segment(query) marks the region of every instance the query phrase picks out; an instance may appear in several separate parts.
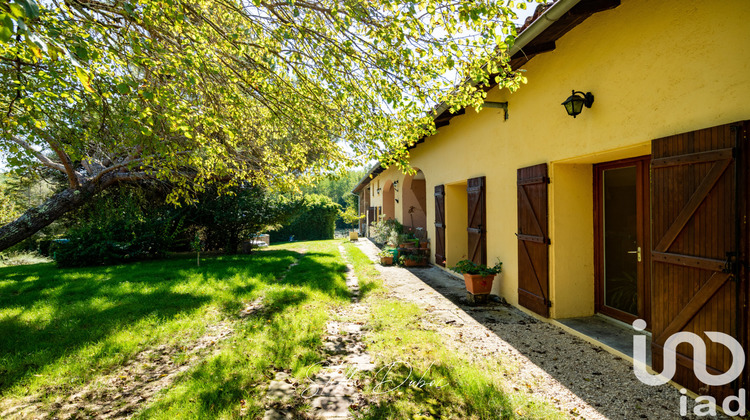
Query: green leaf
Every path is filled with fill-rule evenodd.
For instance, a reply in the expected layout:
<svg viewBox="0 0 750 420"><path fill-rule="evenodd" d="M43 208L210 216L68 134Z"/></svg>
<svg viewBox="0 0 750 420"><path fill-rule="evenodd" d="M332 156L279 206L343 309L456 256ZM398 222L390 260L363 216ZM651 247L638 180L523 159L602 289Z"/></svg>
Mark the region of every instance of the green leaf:
<svg viewBox="0 0 750 420"><path fill-rule="evenodd" d="M126 83L121 83L117 85L117 89L122 95L128 94L132 91L131 90L130 86Z"/></svg>
<svg viewBox="0 0 750 420"><path fill-rule="evenodd" d="M32 19L37 19L40 15L39 7L34 0L16 0L16 2L21 4L24 9L26 17Z"/></svg>
<svg viewBox="0 0 750 420"><path fill-rule="evenodd" d="M94 89L92 88L91 83L92 78L86 71L79 67L76 67L77 76L79 80L85 89L87 91L91 93L95 93Z"/></svg>
<svg viewBox="0 0 750 420"><path fill-rule="evenodd" d="M10 14L15 17L19 19L23 19L25 17L25 13L24 9L20 6L16 4L10 4L9 6Z"/></svg>
<svg viewBox="0 0 750 420"><path fill-rule="evenodd" d="M79 59L86 61L88 60L88 51L83 47L79 45L75 47L75 52Z"/></svg>
<svg viewBox="0 0 750 420"><path fill-rule="evenodd" d="M2 26L1 28L0 26L0 41L7 43L10 41L12 35L12 31L7 27L6 26Z"/></svg>

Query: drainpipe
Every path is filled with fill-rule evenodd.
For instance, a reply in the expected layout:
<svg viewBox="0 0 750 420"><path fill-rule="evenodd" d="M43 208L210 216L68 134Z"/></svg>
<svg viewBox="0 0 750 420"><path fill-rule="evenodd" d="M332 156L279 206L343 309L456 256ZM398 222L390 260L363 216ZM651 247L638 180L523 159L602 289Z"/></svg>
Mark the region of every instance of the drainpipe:
<svg viewBox="0 0 750 420"><path fill-rule="evenodd" d="M539 35L553 23L560 19L566 13L582 0L559 0L551 6L544 12L527 28L517 37L515 42L510 51L511 56L518 52L532 40Z"/></svg>

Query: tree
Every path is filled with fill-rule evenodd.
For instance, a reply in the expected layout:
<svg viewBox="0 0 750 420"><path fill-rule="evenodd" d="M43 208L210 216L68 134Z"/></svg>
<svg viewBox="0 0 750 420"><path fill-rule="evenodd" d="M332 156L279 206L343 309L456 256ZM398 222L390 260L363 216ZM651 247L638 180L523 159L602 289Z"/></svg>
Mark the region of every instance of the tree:
<svg viewBox="0 0 750 420"><path fill-rule="evenodd" d="M31 0L14 0L0 3L0 82L5 87L0 94L0 149L8 154L11 166L42 166L65 175L69 187L0 229L0 250L18 242L112 185L158 180L172 185L170 200L187 199L213 181L291 189L318 175L345 170L348 164L370 158L405 166L408 146L436 129L426 108L442 100L454 109L467 105L481 105L491 74L502 85L515 88L523 77L509 70L507 52L514 39L512 1L496 0L440 2L436 0L368 1L313 0L268 2L264 0L51 0L42 4Z"/></svg>
<svg viewBox="0 0 750 420"><path fill-rule="evenodd" d="M206 249L213 250L222 249L228 253L236 253L242 241L270 227L278 225L288 219L302 205L301 200L291 199L284 199L270 195L263 188L247 185L232 187L228 193L219 194L217 186L212 186L200 194L198 201L184 209L186 227L197 227L205 229L206 243Z"/></svg>
<svg viewBox="0 0 750 420"><path fill-rule="evenodd" d="M363 176L366 172L363 170L350 170L343 174L338 174L320 179L312 185L302 189L304 194L318 194L327 196L334 202L341 206L342 212L336 222L336 228L343 228L351 227L358 219L357 197L351 193L352 189Z"/></svg>

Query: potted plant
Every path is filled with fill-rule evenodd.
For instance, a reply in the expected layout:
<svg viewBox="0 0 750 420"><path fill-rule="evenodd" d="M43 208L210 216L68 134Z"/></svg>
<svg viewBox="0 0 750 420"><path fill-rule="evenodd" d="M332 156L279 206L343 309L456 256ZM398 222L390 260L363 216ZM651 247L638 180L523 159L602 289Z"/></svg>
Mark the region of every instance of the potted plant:
<svg viewBox="0 0 750 420"><path fill-rule="evenodd" d="M401 264L407 267L411 267L424 266L426 262L426 257L423 255L415 253L406 254L401 256L399 260Z"/></svg>
<svg viewBox="0 0 750 420"><path fill-rule="evenodd" d="M398 237L399 248L414 248L415 246L414 239L409 236L411 235L405 234L400 234Z"/></svg>
<svg viewBox="0 0 750 420"><path fill-rule="evenodd" d="M498 261L494 266L490 267L482 264L478 264L468 260L461 260L450 270L463 274L467 291L473 295L480 294L489 294L491 290L493 281L495 276L502 271L502 262Z"/></svg>
<svg viewBox="0 0 750 420"><path fill-rule="evenodd" d="M385 249L378 253L378 255L380 258L381 265L388 266L393 265L394 259L394 254L392 249Z"/></svg>

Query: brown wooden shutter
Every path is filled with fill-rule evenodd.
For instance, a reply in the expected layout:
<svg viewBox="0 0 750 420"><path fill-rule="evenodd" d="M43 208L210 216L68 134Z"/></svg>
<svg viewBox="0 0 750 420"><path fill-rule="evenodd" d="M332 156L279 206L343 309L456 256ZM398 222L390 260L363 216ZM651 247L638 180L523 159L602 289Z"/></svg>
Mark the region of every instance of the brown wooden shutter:
<svg viewBox="0 0 750 420"><path fill-rule="evenodd" d="M730 367L732 360L728 349L722 345L711 341L704 335L704 331L717 331L739 337L738 308L743 298L737 275L738 265L729 259L737 250L737 209L735 148L741 131L736 124L716 127L654 140L652 144L652 186L651 190L652 216L652 355L653 367L660 372L663 365L663 346L670 335L682 331L688 331L703 337L707 347L707 359L708 371L713 374L723 373ZM673 380L703 395L710 394L720 399L732 393L732 386L708 387L697 380L693 373L693 351L690 345L682 344L677 347L677 372Z"/></svg>
<svg viewBox="0 0 750 420"><path fill-rule="evenodd" d="M547 164L541 164L524 168L517 169L518 207L518 294L519 304L545 317L549 316L549 308L551 304L549 300L548 269L549 264L548 251L549 240L548 233L548 187Z"/></svg>
<svg viewBox="0 0 750 420"><path fill-rule="evenodd" d="M368 225L372 225L374 223L376 214L376 209L374 206L370 206L368 210Z"/></svg>
<svg viewBox="0 0 750 420"><path fill-rule="evenodd" d="M445 267L445 189L444 185L437 185L435 188L435 260L436 264Z"/></svg>
<svg viewBox="0 0 750 420"><path fill-rule="evenodd" d="M474 178L467 180L468 223L467 227L468 237L468 258L474 262L480 264L487 264L486 249L486 210L485 187L485 176Z"/></svg>

